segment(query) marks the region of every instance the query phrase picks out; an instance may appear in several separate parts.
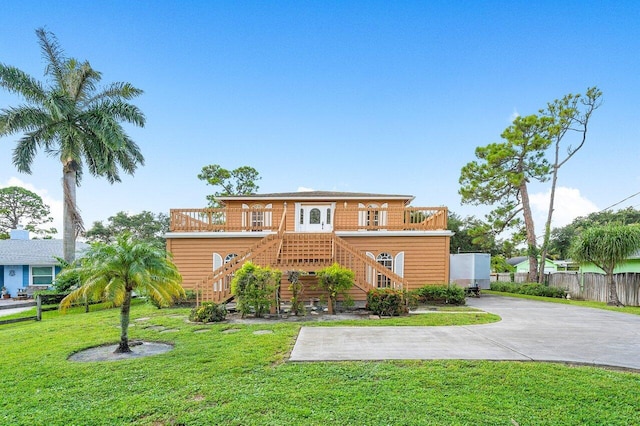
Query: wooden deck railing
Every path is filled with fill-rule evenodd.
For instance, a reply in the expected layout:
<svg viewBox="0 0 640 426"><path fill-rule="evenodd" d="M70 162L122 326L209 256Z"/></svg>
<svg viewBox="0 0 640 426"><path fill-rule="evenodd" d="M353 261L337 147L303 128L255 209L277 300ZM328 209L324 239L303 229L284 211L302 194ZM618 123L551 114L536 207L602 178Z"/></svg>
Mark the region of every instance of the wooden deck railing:
<svg viewBox="0 0 640 426"><path fill-rule="evenodd" d="M248 231L276 231L281 223L278 219L283 216L284 208L207 208L203 209L170 209L170 232L225 232Z"/></svg>
<svg viewBox="0 0 640 426"><path fill-rule="evenodd" d="M342 266L351 269L355 274L355 282L358 287L365 291L379 287L377 281L379 275L387 287L398 289L407 288L407 283L405 279L357 250L347 242L341 238L336 236L334 240L335 242L335 256L334 261L338 263Z"/></svg>
<svg viewBox="0 0 640 426"><path fill-rule="evenodd" d="M226 232L249 231L276 231L283 228L285 224L283 215L284 209L280 207L268 208L178 209L170 209L170 232ZM333 231L379 230L399 231L422 230L443 230L447 228L447 207L442 207L364 208L344 207L338 205L334 211L333 224Z"/></svg>
<svg viewBox="0 0 640 426"><path fill-rule="evenodd" d="M277 260L279 252L282 246L282 237L284 233L284 226L286 218L286 208L285 206L277 230L277 234L272 234L263 238L248 249L248 250L232 259L218 268L209 275L196 283L197 304L199 305L201 300L208 301L213 301L217 303L228 301L231 297L231 281L235 272L243 266L246 261L250 260L256 264L262 266L268 266L274 264Z"/></svg>

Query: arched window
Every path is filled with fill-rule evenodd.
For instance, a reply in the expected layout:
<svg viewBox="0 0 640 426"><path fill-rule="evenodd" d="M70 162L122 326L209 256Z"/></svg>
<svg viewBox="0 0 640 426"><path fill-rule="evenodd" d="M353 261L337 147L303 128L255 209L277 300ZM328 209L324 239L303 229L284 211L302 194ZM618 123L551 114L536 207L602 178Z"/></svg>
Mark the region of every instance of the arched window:
<svg viewBox="0 0 640 426"><path fill-rule="evenodd" d="M227 274L224 278L223 283L224 289L228 290L229 289L230 289L232 279L233 279L234 275L233 273L231 274ZM233 253L229 253L224 259L224 263L226 264L230 262L236 257L237 257L237 254Z"/></svg>
<svg viewBox="0 0 640 426"><path fill-rule="evenodd" d="M319 209L318 208L314 208L310 210L309 224L320 224L321 222L321 213Z"/></svg>
<svg viewBox="0 0 640 426"><path fill-rule="evenodd" d="M392 271L393 269L393 257L390 253L383 252L377 256L376 260L379 264ZM391 287L391 282L390 278L378 272L377 277L377 287Z"/></svg>

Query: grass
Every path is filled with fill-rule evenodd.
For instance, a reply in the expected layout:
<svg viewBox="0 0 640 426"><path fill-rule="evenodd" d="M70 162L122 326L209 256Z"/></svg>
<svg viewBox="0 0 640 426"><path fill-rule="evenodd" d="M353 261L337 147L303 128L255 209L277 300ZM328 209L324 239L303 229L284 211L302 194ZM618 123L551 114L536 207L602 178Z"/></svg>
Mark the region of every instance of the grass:
<svg viewBox="0 0 640 426"><path fill-rule="evenodd" d="M67 361L68 355L85 348L118 341L119 311L114 309L74 315L46 314L44 321L5 325L0 328L3 344L0 349L0 424L95 425L133 424L148 425L190 425L213 424L244 425L320 424L493 425L553 425L595 424L626 425L640 423L640 375L636 373L544 363L471 361L411 361L292 363L285 362L302 323L221 324L203 325L185 322L189 309L158 310L148 305L138 304L132 308L131 338L172 343L175 349L165 354L127 361L76 363ZM408 316L407 321L438 322L454 314ZM487 321L488 315L458 314L459 321ZM166 334L148 327L160 325L177 331ZM366 322L392 325L390 319ZM257 335L253 332L269 329L273 334ZM234 333L221 333L228 328L240 329Z"/></svg>
<svg viewBox="0 0 640 426"><path fill-rule="evenodd" d="M589 301L584 300L553 298L520 294L501 292L489 290L482 290L483 293L497 295L541 301L578 306L594 308L638 315L640 315L640 307L634 306L626 306L624 307L608 306L605 302Z"/></svg>

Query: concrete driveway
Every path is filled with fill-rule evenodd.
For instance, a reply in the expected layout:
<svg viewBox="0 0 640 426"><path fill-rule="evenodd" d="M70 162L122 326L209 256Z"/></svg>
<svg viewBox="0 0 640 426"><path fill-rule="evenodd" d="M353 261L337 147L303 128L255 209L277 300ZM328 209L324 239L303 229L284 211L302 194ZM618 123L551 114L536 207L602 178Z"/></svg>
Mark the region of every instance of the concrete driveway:
<svg viewBox="0 0 640 426"><path fill-rule="evenodd" d="M491 324L464 326L428 327L302 327L290 358L291 361L384 360L391 359L471 359L504 360L561 361L589 364L613 366L640 370L640 316L574 306L498 296L485 295L477 299L467 299L467 304L501 316L503 321Z"/></svg>

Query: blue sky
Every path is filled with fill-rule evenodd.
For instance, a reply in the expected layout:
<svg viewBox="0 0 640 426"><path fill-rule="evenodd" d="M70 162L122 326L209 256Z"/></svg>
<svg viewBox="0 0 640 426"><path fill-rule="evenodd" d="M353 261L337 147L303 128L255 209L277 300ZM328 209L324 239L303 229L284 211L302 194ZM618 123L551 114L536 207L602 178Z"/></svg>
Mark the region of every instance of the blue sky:
<svg viewBox="0 0 640 426"><path fill-rule="evenodd" d="M117 185L86 175L78 192L78 202L87 226L121 210L167 212L171 208L203 207L212 189L196 178L203 165L218 164L230 169L247 164L261 173L260 192L283 192L304 189L413 194L417 206L447 206L457 214L481 216L487 209L460 205L458 178L463 165L474 159L474 148L496 141L516 114L530 114L568 93L581 93L594 84L603 91L604 104L594 113L586 146L559 172L560 197L556 225L566 224L575 216L610 206L640 191L640 3L633 1L498 2L492 1L366 2L131 1L0 1L0 61L20 68L42 80L44 67L34 30L42 25L56 34L67 55L87 60L104 75L103 82L127 81L146 91L135 103L146 113L147 126L127 129L146 157L146 165ZM61 168L56 159L38 155L31 175L18 174L10 159L16 137L0 138L0 186L21 183L44 195L57 217L61 216ZM536 228L541 229L548 185L533 185L533 203L540 206ZM0 91L0 107L16 104L19 99ZM638 195L615 207L640 206Z"/></svg>

